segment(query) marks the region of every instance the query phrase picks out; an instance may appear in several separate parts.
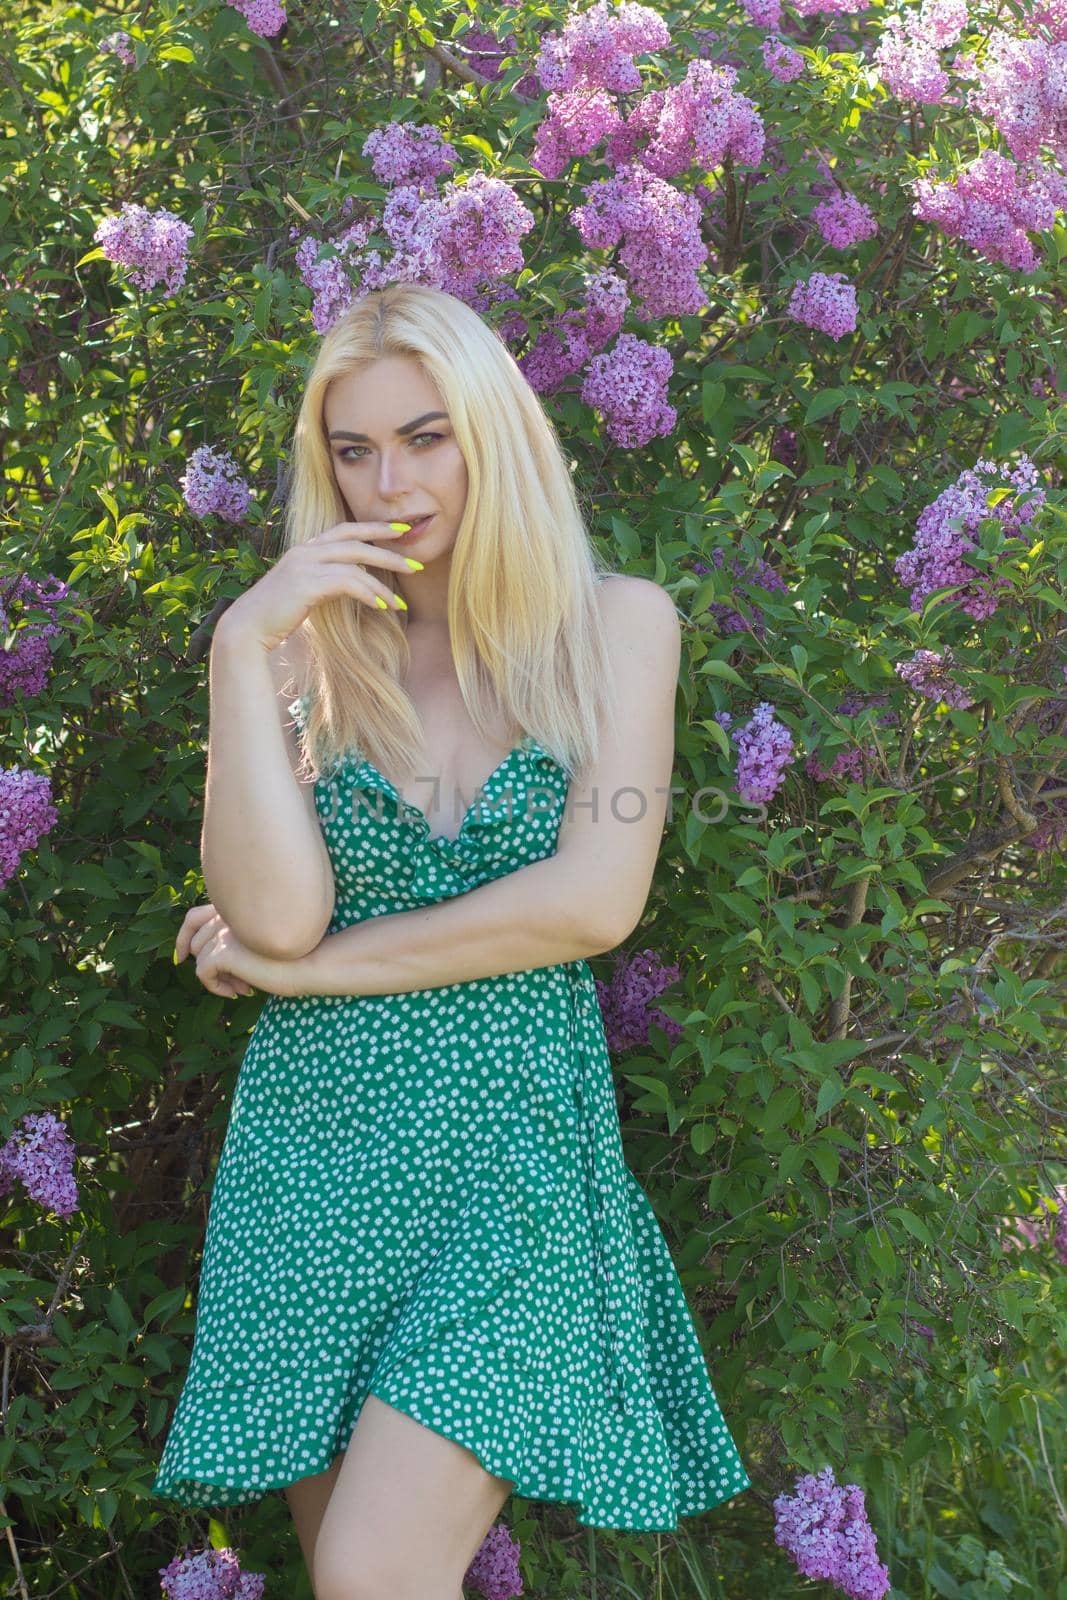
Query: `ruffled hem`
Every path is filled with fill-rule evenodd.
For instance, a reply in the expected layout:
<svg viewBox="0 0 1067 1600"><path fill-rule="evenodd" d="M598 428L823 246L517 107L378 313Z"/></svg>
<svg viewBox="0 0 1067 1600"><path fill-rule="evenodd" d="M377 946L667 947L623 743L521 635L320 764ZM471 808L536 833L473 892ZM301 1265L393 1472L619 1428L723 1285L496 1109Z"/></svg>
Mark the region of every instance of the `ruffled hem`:
<svg viewBox="0 0 1067 1600"><path fill-rule="evenodd" d="M624 1416L604 1406L585 1418L573 1414L568 1396L542 1391L504 1349L458 1337L430 1356L417 1352L392 1367L354 1399L339 1382L328 1395L321 1376L293 1377L269 1392L250 1387L187 1386L151 1493L192 1508L247 1505L304 1477L324 1472L347 1446L367 1392L472 1452L487 1471L510 1482L517 1497L574 1505L578 1525L638 1532L675 1532L679 1518L711 1509L751 1486L747 1473L731 1469L731 1457L716 1436L717 1417L700 1405L700 1397L667 1412ZM472 1423L488 1395L507 1394L515 1433L507 1449ZM658 1444L650 1454L649 1437Z"/></svg>

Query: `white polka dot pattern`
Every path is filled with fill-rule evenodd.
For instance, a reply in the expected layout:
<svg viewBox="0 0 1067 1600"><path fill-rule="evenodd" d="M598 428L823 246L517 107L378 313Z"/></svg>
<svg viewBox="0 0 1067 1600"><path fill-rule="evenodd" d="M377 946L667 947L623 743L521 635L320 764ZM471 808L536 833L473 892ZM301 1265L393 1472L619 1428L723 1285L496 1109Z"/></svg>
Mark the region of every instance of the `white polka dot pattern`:
<svg viewBox="0 0 1067 1600"><path fill-rule="evenodd" d="M418 991L376 996L268 996L244 1052L211 1198L190 1364L152 1490L191 1507L240 1505L326 1468L347 1443L368 1392L463 1445L525 1498L572 1502L580 1526L663 1532L751 1486L721 1414L680 1281L652 1206L625 1163L611 1068L592 972L583 960ZM529 735L501 761L449 841L368 762L344 758L315 784L315 803L335 872L337 899L330 930L467 891L555 851L568 780L550 753ZM306 700L289 708L303 722Z"/></svg>

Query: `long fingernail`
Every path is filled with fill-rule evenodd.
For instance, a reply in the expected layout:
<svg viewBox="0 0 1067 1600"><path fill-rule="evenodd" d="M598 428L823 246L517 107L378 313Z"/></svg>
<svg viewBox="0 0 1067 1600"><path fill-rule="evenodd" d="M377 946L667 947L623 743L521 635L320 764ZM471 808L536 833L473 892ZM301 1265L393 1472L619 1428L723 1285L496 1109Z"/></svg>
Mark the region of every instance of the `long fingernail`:
<svg viewBox="0 0 1067 1600"><path fill-rule="evenodd" d="M414 525L410 523L402 521L388 522L388 525L392 529L398 531L405 531Z"/></svg>

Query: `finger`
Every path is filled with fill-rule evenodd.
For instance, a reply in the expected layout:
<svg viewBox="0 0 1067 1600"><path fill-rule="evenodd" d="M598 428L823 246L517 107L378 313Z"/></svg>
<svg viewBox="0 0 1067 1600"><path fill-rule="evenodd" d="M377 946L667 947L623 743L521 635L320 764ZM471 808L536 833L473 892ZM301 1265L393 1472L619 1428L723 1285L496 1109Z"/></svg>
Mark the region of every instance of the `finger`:
<svg viewBox="0 0 1067 1600"><path fill-rule="evenodd" d="M195 956L199 956L217 937L223 920L217 916L206 922L190 936L188 943L190 953Z"/></svg>
<svg viewBox="0 0 1067 1600"><path fill-rule="evenodd" d="M350 567L328 565L320 568L322 578L331 583L334 593L350 595L378 609L377 598L379 594L388 607L398 610L406 609L400 603L401 597L392 589L364 570L353 571Z"/></svg>
<svg viewBox="0 0 1067 1600"><path fill-rule="evenodd" d="M360 521L347 520L335 524L307 542L320 547L335 542L349 542L353 539L396 539L411 526L409 520L399 517L391 520L376 519ZM394 521L402 526L392 527Z"/></svg>
<svg viewBox="0 0 1067 1600"><path fill-rule="evenodd" d="M309 541L309 547L313 547L318 558L344 562L358 561L388 567L394 570L408 572L407 558L403 551L384 547L352 537L337 539L328 539L323 542ZM399 532L391 531L390 538L400 538Z"/></svg>
<svg viewBox="0 0 1067 1600"><path fill-rule="evenodd" d="M215 906L211 902L191 908L186 914L175 942L175 962L182 961L189 952L189 942L194 932L211 917L217 915Z"/></svg>

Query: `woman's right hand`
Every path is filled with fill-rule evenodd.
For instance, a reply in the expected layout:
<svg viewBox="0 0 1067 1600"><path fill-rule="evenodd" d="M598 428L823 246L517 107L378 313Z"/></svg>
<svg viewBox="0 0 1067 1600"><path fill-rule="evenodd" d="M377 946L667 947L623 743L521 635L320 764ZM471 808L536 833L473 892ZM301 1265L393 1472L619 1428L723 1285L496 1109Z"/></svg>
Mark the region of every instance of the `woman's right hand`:
<svg viewBox="0 0 1067 1600"><path fill-rule="evenodd" d="M366 571L366 563L405 573L415 570L398 551L378 548L375 541L394 539L410 525L406 522L397 528L385 521L342 521L310 540L289 548L276 563L228 607L217 627L256 639L268 652L286 640L305 621L311 608L327 599L345 595L380 611L377 598L379 594L390 609L400 610L393 590Z"/></svg>

